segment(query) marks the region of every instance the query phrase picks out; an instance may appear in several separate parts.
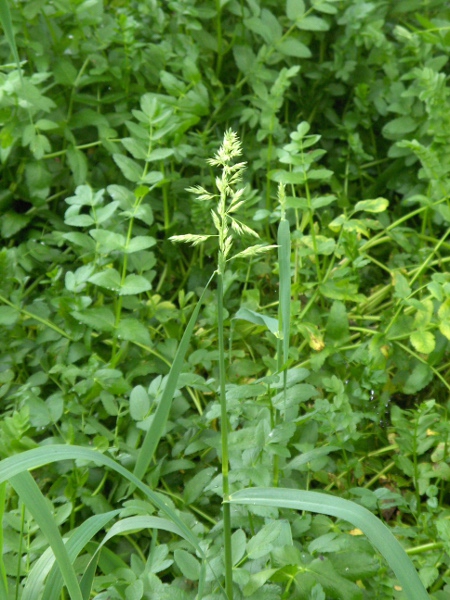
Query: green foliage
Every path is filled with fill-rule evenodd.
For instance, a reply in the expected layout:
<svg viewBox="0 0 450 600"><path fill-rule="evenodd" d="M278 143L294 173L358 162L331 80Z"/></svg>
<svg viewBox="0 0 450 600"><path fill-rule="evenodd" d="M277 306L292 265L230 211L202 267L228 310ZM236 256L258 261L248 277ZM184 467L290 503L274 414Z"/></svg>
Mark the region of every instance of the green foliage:
<svg viewBox="0 0 450 600"><path fill-rule="evenodd" d="M357 503L381 519L409 554L430 597L441 600L450 596L448 502L448 416L450 315L449 230L450 219L448 58L450 10L444 1L279 0L56 2L0 0L0 17L4 41L0 46L0 330L0 468L22 464L1 483L0 595L10 600L73 598L162 599L224 598L227 567L234 597L254 599L411 598L359 529L341 516L293 512L278 501L285 494L329 492L327 498ZM216 178L223 156L216 155L223 133L231 129L242 142L241 190ZM255 488L269 488L272 504L226 502ZM217 246L224 256L219 266L220 302L212 284ZM253 231L261 239L244 250L235 239ZM231 551L224 563L223 529L229 528ZM219 430L226 420L228 458ZM171 243L170 238L194 242L192 246ZM229 462L228 483L220 471Z"/></svg>

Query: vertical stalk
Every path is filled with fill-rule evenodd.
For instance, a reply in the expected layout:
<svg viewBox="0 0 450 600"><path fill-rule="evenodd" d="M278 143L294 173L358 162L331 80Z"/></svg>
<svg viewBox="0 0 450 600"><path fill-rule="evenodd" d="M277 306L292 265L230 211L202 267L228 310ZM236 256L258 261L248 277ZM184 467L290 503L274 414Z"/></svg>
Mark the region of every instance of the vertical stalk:
<svg viewBox="0 0 450 600"><path fill-rule="evenodd" d="M223 272L222 268L225 261L222 252L219 250L219 268L217 274L218 329L219 353L219 391L221 411L221 430L222 464L223 498L224 499L223 510L224 546L225 572L225 588L227 599L232 600L233 594L231 531L230 505L228 502L230 490L229 489L229 465L228 442L228 418L227 414L225 380L226 382L225 363L224 320L223 302L224 298L223 285Z"/></svg>

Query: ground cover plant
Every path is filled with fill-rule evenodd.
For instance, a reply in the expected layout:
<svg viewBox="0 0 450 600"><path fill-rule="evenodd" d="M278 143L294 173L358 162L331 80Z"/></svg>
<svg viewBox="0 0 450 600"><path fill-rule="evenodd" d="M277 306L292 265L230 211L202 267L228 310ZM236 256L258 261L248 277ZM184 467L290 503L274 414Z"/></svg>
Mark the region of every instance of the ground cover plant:
<svg viewBox="0 0 450 600"><path fill-rule="evenodd" d="M14 599L211 599L448 598L450 594L448 347L450 336L448 66L450 11L444 1L272 0L102 2L1 0L0 17L4 33L0 47L0 214L0 392L2 411L0 426L1 597Z"/></svg>

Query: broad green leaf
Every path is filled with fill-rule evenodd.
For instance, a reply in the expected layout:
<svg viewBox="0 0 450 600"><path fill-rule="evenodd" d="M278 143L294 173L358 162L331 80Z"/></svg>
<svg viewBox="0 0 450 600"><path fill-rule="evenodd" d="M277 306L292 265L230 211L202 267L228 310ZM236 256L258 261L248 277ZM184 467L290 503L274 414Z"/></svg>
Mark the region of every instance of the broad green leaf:
<svg viewBox="0 0 450 600"><path fill-rule="evenodd" d="M290 184L304 184L307 180L307 176L304 171L298 172L288 171L278 169L269 171L268 176L270 180L287 185Z"/></svg>
<svg viewBox="0 0 450 600"><path fill-rule="evenodd" d="M155 161L162 161L168 158L174 154L174 150L170 148L158 148L154 150L151 153L145 157L148 162Z"/></svg>
<svg viewBox="0 0 450 600"><path fill-rule="evenodd" d="M200 572L201 568L199 562L193 555L186 551L181 549L176 549L174 552L174 556L175 562L179 568L185 578L191 581L197 581L200 577Z"/></svg>
<svg viewBox="0 0 450 600"><path fill-rule="evenodd" d="M85 182L87 177L88 169L88 162L84 153L76 148L72 146L67 149L67 158L69 166L72 172L75 184L79 185Z"/></svg>
<svg viewBox="0 0 450 600"><path fill-rule="evenodd" d="M117 336L122 339L134 342L143 345L151 347L152 346L152 342L148 326L137 319L129 317L127 318L122 318L117 328Z"/></svg>
<svg viewBox="0 0 450 600"><path fill-rule="evenodd" d="M367 212L376 213L384 212L387 208L390 202L384 198L376 198L378 199L359 201L355 206L353 212L363 211Z"/></svg>
<svg viewBox="0 0 450 600"><path fill-rule="evenodd" d="M255 488L238 491L230 496L229 502L253 506L274 506L278 508L289 508L301 511L307 510L312 512L325 514L346 520L364 532L373 546L382 554L400 582L408 600L429 600L429 597L412 563L403 548L391 532L381 521L365 508L351 501L321 493L279 488Z"/></svg>
<svg viewBox="0 0 450 600"><path fill-rule="evenodd" d="M249 74L251 72L255 69L256 61L256 56L252 50L249 46L245 46L233 45L233 53L234 59L240 71L241 71L245 74Z"/></svg>
<svg viewBox="0 0 450 600"><path fill-rule="evenodd" d="M396 297L404 299L410 296L412 291L407 280L405 276L398 271L392 272L392 277L395 289L395 295Z"/></svg>
<svg viewBox="0 0 450 600"><path fill-rule="evenodd" d="M418 126L418 122L413 118L409 116L403 116L392 120L383 127L382 131L384 136L385 136L389 139L397 139L404 136L406 134L413 132Z"/></svg>
<svg viewBox="0 0 450 600"><path fill-rule="evenodd" d="M328 31L329 27L328 23L323 19L319 17L315 16L307 16L296 21L296 25L299 29L311 31Z"/></svg>
<svg viewBox="0 0 450 600"><path fill-rule="evenodd" d="M331 2L326 2L322 0L312 0L312 7L319 12L324 12L322 13L334 15L338 12L338 8L332 4L332 2L336 2L336 0L331 0Z"/></svg>
<svg viewBox="0 0 450 600"><path fill-rule="evenodd" d="M152 225L154 220L153 215L152 207L148 204L141 204L133 213L135 218L139 219L149 226Z"/></svg>
<svg viewBox="0 0 450 600"><path fill-rule="evenodd" d="M407 379L402 391L406 394L415 394L424 388L432 380L433 376L433 372L428 365L423 363L418 363L412 370Z"/></svg>
<svg viewBox="0 0 450 600"><path fill-rule="evenodd" d="M133 295L141 293L149 290L153 287L151 284L145 277L133 274L129 274L131 275L127 275L123 284L120 288L119 295Z"/></svg>
<svg viewBox="0 0 450 600"><path fill-rule="evenodd" d="M45 135L41 134L35 134L31 140L30 144L30 149L33 154L35 159L39 160L43 158L44 154L51 152L51 145L49 139Z"/></svg>
<svg viewBox="0 0 450 600"><path fill-rule="evenodd" d="M23 230L29 223L32 217L22 214L18 214L12 211L8 211L1 215L0 225L1 231L1 236L4 238L9 238L15 235L19 231Z"/></svg>
<svg viewBox="0 0 450 600"><path fill-rule="evenodd" d="M247 541L245 532L241 529L237 529L232 535L232 550L233 564L236 565L242 559L245 554L246 547Z"/></svg>
<svg viewBox="0 0 450 600"><path fill-rule="evenodd" d="M100 308L88 308L81 311L72 311L72 316L78 321L87 325L97 331L113 331L115 323L115 318L114 314L110 308L102 307Z"/></svg>
<svg viewBox="0 0 450 600"><path fill-rule="evenodd" d="M281 534L282 523L279 521L274 521L264 526L254 537L252 537L247 544L247 553L250 559L257 559L267 555L272 549L274 540Z"/></svg>
<svg viewBox="0 0 450 600"><path fill-rule="evenodd" d="M333 341L339 343L346 341L349 335L349 323L346 309L344 304L339 301L335 301L332 305L329 314L326 327L327 336Z"/></svg>
<svg viewBox="0 0 450 600"><path fill-rule="evenodd" d="M153 237L147 236L136 236L132 238L127 246L125 246L125 253L129 254L143 250L151 247L155 245L157 241Z"/></svg>
<svg viewBox="0 0 450 600"><path fill-rule="evenodd" d="M95 221L91 216L84 214L78 214L71 216L68 210L67 212L66 210L65 223L73 227L88 227L94 225Z"/></svg>
<svg viewBox="0 0 450 600"><path fill-rule="evenodd" d="M318 255L329 255L333 253L336 247L336 243L333 238L329 238L325 236L320 235L316 235L314 239L311 235L304 235L301 239L302 245L306 246L307 250L302 250L300 251L302 255L312 255L316 250Z"/></svg>
<svg viewBox="0 0 450 600"><path fill-rule="evenodd" d="M98 252L102 254L108 254L114 251L122 251L124 248L126 243L125 238L122 234L116 233L115 232L102 229L94 229L89 231L89 233L97 243Z"/></svg>
<svg viewBox="0 0 450 600"><path fill-rule="evenodd" d="M298 58L310 58L312 54L309 48L303 43L301 41L291 37L281 40L277 45L277 50L286 56L290 56Z"/></svg>
<svg viewBox="0 0 450 600"><path fill-rule="evenodd" d="M15 308L7 306L0 306L0 325L7 326L11 326L15 324L19 320L20 316L20 312Z"/></svg>
<svg viewBox="0 0 450 600"><path fill-rule="evenodd" d="M125 178L134 183L140 182L143 174L143 168L137 163L133 160L126 156L119 154L113 154L113 158L115 162L120 169Z"/></svg>
<svg viewBox="0 0 450 600"><path fill-rule="evenodd" d="M279 326L278 320L272 317L266 316L246 308L240 308L237 312L234 318L237 319L241 319L247 321L256 325L261 325L266 327L274 334L278 334Z"/></svg>
<svg viewBox="0 0 450 600"><path fill-rule="evenodd" d="M305 11L305 6L303 0L287 0L286 5L286 14L289 19L295 21L299 19L304 15Z"/></svg>
<svg viewBox="0 0 450 600"><path fill-rule="evenodd" d="M104 206L97 209L96 212L96 224L99 225L103 223L109 219L114 214L116 210L119 205L119 201L110 202Z"/></svg>
<svg viewBox="0 0 450 600"><path fill-rule="evenodd" d="M150 185L154 185L162 181L164 178L162 173L158 171L151 171L145 175L142 179L141 182Z"/></svg>
<svg viewBox="0 0 450 600"><path fill-rule="evenodd" d="M107 269L99 273L95 274L88 279L88 281L94 284L99 286L104 287L113 291L119 291L121 287L121 277L119 273L116 269Z"/></svg>
<svg viewBox="0 0 450 600"><path fill-rule="evenodd" d="M216 473L216 467L208 467L200 471L189 480L186 485L184 490L183 497L186 504L193 504L202 494L207 485L211 482Z"/></svg>
<svg viewBox="0 0 450 600"><path fill-rule="evenodd" d="M323 446L325 447L316 448L310 451L304 452L300 454L293 459L288 463L287 462L286 468L290 469L301 470L299 471L307 470L309 463L328 455L331 452L339 451L339 447L335 446Z"/></svg>
<svg viewBox="0 0 450 600"><path fill-rule="evenodd" d="M130 394L129 402L130 414L132 418L136 421L141 421L145 419L149 412L150 408L150 399L146 390L142 385L138 385L133 388Z"/></svg>
<svg viewBox="0 0 450 600"><path fill-rule="evenodd" d="M147 156L148 144L145 143L145 141L134 138L127 137L121 139L121 142L131 155L136 159L145 160Z"/></svg>

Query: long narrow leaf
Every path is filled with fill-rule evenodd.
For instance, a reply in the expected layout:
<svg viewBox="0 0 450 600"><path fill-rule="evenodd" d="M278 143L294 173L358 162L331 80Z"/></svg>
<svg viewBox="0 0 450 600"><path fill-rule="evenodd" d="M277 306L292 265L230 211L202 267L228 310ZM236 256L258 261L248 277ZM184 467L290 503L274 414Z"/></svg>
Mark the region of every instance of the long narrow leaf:
<svg viewBox="0 0 450 600"><path fill-rule="evenodd" d="M409 600L430 600L428 595L411 561L398 541L386 526L375 516L365 508L351 501L321 493L281 488L251 488L238 491L229 498L230 503L247 505L270 506L303 510L324 514L344 519L363 531L373 546L382 554L397 577L406 595Z"/></svg>
<svg viewBox="0 0 450 600"><path fill-rule="evenodd" d="M0 0L0 22L3 28L5 35L6 39L8 42L18 69L20 74L20 61L15 41L15 37L13 28L12 24L11 15L9 8L8 0Z"/></svg>
<svg viewBox="0 0 450 600"><path fill-rule="evenodd" d="M167 379L166 385L151 425L146 434L138 455L133 474L140 480L143 478L159 442L164 433L178 379L183 367L184 360L206 291L214 277L214 273L207 283L202 293L192 314L181 340Z"/></svg>
<svg viewBox="0 0 450 600"><path fill-rule="evenodd" d="M187 541L194 547L202 559L206 559L197 537L171 507L167 505L161 495L153 491L133 474L114 460L95 450L79 446L72 446L60 444L45 446L26 451L20 454L12 456L0 461L0 484L23 472L44 466L44 465L65 460L82 460L100 464L113 470L128 480L134 487L139 489L150 501L157 508L166 515L168 519L178 527ZM224 592L219 580L217 580L220 590Z"/></svg>
<svg viewBox="0 0 450 600"><path fill-rule="evenodd" d="M94 515L86 520L75 530L66 543L66 548L70 559L73 563L80 553L94 536L113 518L119 514L121 510L116 510L97 515ZM59 600L62 586L62 578L56 564L53 564L45 584L42 600ZM36 600L37 594L33 594L33 590L30 590L29 597L25 596L25 590L21 600ZM83 594L83 589L80 581L80 588ZM54 561L54 554L51 557L53 563Z"/></svg>
<svg viewBox="0 0 450 600"><path fill-rule="evenodd" d="M136 516L123 519L117 522L112 526L99 545L87 568L80 584L83 591L84 600L89 600L99 553L106 542L116 535L125 535L135 531L146 529L162 529L176 534L182 537L185 537L183 533L175 524L168 520L152 516Z"/></svg>
<svg viewBox="0 0 450 600"><path fill-rule="evenodd" d="M8 598L8 585L5 564L4 565L3 554L4 543L3 532L3 527L1 527L0 532L0 597ZM5 510L6 496L6 483L0 484L0 524L4 523L3 522L3 518Z"/></svg>
<svg viewBox="0 0 450 600"><path fill-rule="evenodd" d="M291 250L290 229L289 222L285 219L281 219L278 230L277 240L278 246L279 278L279 314L281 323L282 343L283 352L282 357L283 364L287 362L289 350L290 324L291 296L291 277L290 268Z"/></svg>
<svg viewBox="0 0 450 600"><path fill-rule="evenodd" d="M25 471L10 478L10 482L31 514L49 543L53 551L66 586L70 594L71 600L83 600L77 577L58 528L42 493L33 478L28 472Z"/></svg>
<svg viewBox="0 0 450 600"><path fill-rule="evenodd" d="M141 490L151 503L164 513L183 533L185 537L203 557L198 539L178 516L174 509L167 505L161 495L153 491L128 470L114 460L95 450L79 446L73 446L56 444L51 446L44 446L23 452L0 461L0 483L10 480L16 475L25 471L31 470L48 464L65 460L84 460L108 467L124 477L137 488Z"/></svg>

